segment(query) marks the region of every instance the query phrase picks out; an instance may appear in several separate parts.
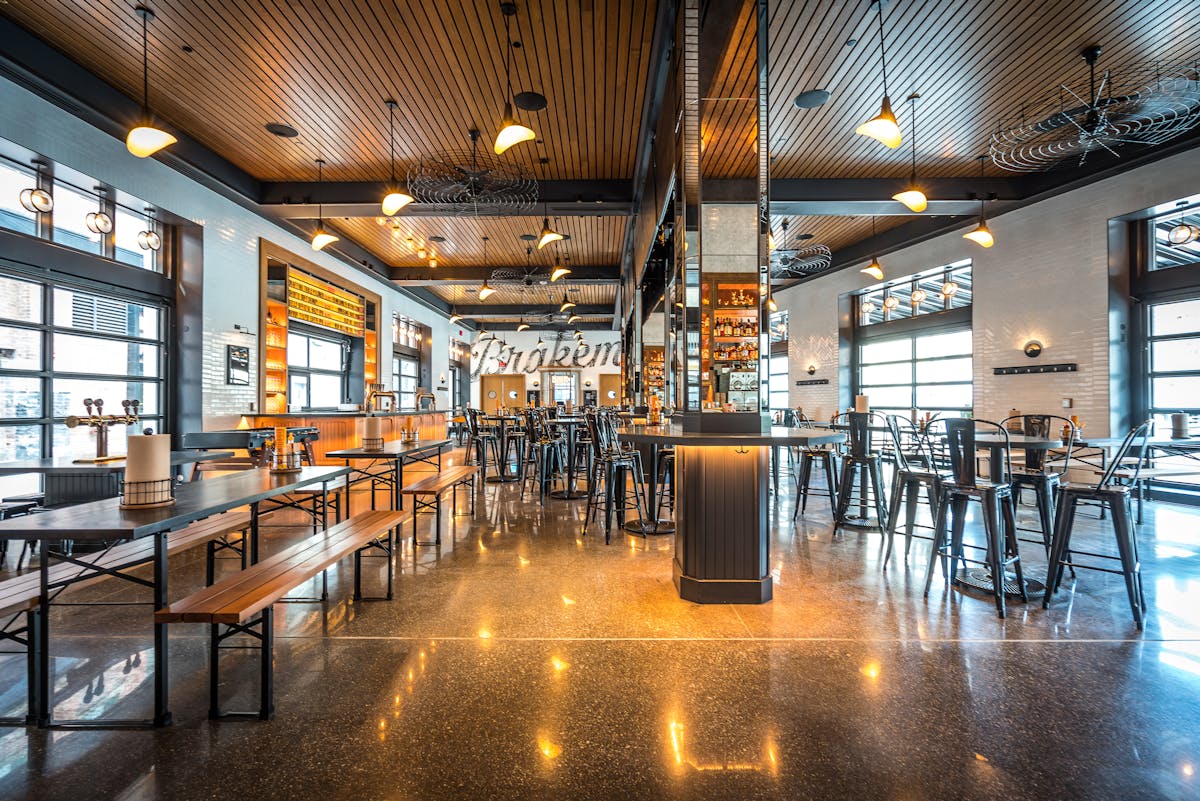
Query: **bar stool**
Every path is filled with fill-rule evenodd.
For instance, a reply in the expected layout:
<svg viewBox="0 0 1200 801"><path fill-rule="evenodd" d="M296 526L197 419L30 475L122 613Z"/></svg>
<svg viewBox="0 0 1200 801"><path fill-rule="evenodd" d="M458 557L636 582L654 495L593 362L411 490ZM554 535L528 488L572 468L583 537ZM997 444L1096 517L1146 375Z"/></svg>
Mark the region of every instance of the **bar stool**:
<svg viewBox="0 0 1200 801"><path fill-rule="evenodd" d="M1001 425L1008 429L1010 422L1017 421L1022 433L1026 436L1050 439L1055 431L1069 430L1069 435L1064 443L1065 451L1061 458L1061 472L1051 469L1052 464L1058 462L1060 458L1050 459L1047 450L1025 448L1024 453L1024 464L1013 467L1011 478L1014 494L1014 504L1019 504L1022 489L1031 489L1034 493L1036 507L1039 518L1041 541L1049 557L1053 527L1056 489L1067 474L1076 437L1076 428L1069 419L1056 415L1040 414L1012 416L1001 421ZM1018 531L1030 531L1033 529L1022 529L1018 527Z"/></svg>
<svg viewBox="0 0 1200 801"><path fill-rule="evenodd" d="M985 565L991 574L992 590L999 618L1005 618L1005 571L1010 565L1014 567L1019 592L1023 600L1028 601L1017 544L1011 483L978 479L976 467L976 425L1002 437L1006 476L1012 473L1008 430L996 422L966 419L948 419L939 421L944 427L951 473L940 480L933 545L927 571L924 594L927 599L931 587L935 562L941 557L943 571L949 586L957 577L957 562ZM967 506L970 500L978 500L981 505L986 546L964 546L963 535ZM984 561L966 558L963 547L987 551ZM947 528L951 538L947 544Z"/></svg>
<svg viewBox="0 0 1200 801"><path fill-rule="evenodd" d="M1057 492L1057 510L1042 608L1048 608L1051 598L1061 584L1064 567L1098 570L1123 576L1131 609L1137 629L1143 629L1146 605L1140 569L1135 529L1131 522L1131 487L1117 483L1116 474L1132 451L1138 452L1137 461L1132 473L1135 485L1145 458L1146 444L1152 423L1148 420L1130 431L1097 484L1061 483ZM1077 506L1082 501L1099 501L1111 510L1110 518L1118 552L1118 557L1087 551L1073 551L1070 544ZM1121 570L1074 562L1076 555L1121 562Z"/></svg>
<svg viewBox="0 0 1200 801"><path fill-rule="evenodd" d="M507 473L507 466L511 460L515 462L517 476L523 476L525 471L527 443L530 437L527 427L527 418L519 415L519 424L515 426L511 425L507 426L501 465L505 466L503 471Z"/></svg>
<svg viewBox="0 0 1200 801"><path fill-rule="evenodd" d="M883 491L882 466L880 454L872 450L870 428L874 419L884 421L883 416L872 412L848 412L836 418L847 427L849 437L848 450L842 460L840 477L837 486L837 503L835 509L835 532L849 521L848 513L852 502L857 502L861 516L858 520L866 522L868 505L874 505L878 527L882 530L886 526L887 516Z"/></svg>
<svg viewBox="0 0 1200 801"><path fill-rule="evenodd" d="M633 506L640 518L645 519L647 515L642 508L644 490L640 454L635 450L626 450L621 447L611 427L603 416L590 410L584 415L592 441L592 468L588 480L588 492L583 527L584 535L602 505L605 510L605 544L611 543L611 524L615 506L619 519L629 507L629 499L633 498ZM630 472L633 476L633 489L629 490L627 477Z"/></svg>
<svg viewBox="0 0 1200 801"><path fill-rule="evenodd" d="M803 447L799 449L799 466L796 472L797 497L793 515L793 523L805 512L810 491L814 465L818 464L822 467L825 477L825 488L829 497L831 510L838 509L837 452L833 447L827 446ZM801 415L801 423L806 425L811 423Z"/></svg>
<svg viewBox="0 0 1200 801"><path fill-rule="evenodd" d="M468 428L467 455L469 463L480 464L482 477L486 480L487 470L487 452L489 445L493 454L493 460L497 466L498 471L502 469L502 464L500 460L498 434L492 429L482 427L479 421L480 411L472 408L467 408L466 420Z"/></svg>
<svg viewBox="0 0 1200 801"><path fill-rule="evenodd" d="M898 523L901 503L905 505L905 539L904 560L907 561L913 536L932 541L932 537L914 535L914 528L918 527L915 521L920 494L923 488L932 518L936 521L938 505L938 496L942 476L932 467L934 460L924 437L918 432L909 432L907 444L897 415L887 415L887 424L893 442L895 466L890 491L890 505L885 532L887 541L883 569L887 568L891 556Z"/></svg>
<svg viewBox="0 0 1200 801"><path fill-rule="evenodd" d="M524 470L521 474L521 497L524 498L525 487L531 478L535 480L540 494L543 498L548 494L550 485L555 475L561 475L565 465L565 442L560 438L552 435L541 411L536 409L529 409L525 411L528 433L528 458L524 463Z"/></svg>
<svg viewBox="0 0 1200 801"><path fill-rule="evenodd" d="M655 470L656 480L656 489L653 520L661 520L661 512L663 508L669 506L673 516L675 505L675 451L673 447L664 447L659 449L657 453ZM669 482L669 492L667 486Z"/></svg>

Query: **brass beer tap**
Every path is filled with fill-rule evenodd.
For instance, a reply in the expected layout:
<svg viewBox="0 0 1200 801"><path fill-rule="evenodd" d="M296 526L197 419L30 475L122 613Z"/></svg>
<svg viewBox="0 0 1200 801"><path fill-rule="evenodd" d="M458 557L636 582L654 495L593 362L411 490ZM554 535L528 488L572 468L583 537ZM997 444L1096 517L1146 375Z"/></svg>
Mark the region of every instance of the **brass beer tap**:
<svg viewBox="0 0 1200 801"><path fill-rule="evenodd" d="M82 424L93 428L96 433L96 455L94 459L77 459L76 462L100 462L123 457L119 456L108 456L108 427L119 424L132 425L138 421L138 413L140 404L139 400L122 400L121 405L123 410L123 414L104 416L103 411L104 403L103 399L85 398L83 402L87 411L87 417L69 416L64 421L66 426L72 429Z"/></svg>

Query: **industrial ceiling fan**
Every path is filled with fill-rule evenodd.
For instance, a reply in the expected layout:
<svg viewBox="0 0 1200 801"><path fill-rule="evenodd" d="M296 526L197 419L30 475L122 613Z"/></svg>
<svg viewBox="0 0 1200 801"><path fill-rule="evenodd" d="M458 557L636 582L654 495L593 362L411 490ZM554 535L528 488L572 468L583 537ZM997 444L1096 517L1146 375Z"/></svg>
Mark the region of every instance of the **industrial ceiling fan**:
<svg viewBox="0 0 1200 801"><path fill-rule="evenodd" d="M1100 152L1118 155L1118 149L1131 145L1159 145L1200 124L1200 74L1195 67L1179 66L1137 67L1119 70L1106 70L1098 76L1095 68L1102 51L1099 45L1090 45L1079 53L1088 66L1088 84L1086 97L1063 83L1055 93L1022 105L1019 116L1005 120L991 136L989 151L992 162L1003 169L1018 172L1037 172L1065 165L1079 167L1085 165L1090 155Z"/></svg>

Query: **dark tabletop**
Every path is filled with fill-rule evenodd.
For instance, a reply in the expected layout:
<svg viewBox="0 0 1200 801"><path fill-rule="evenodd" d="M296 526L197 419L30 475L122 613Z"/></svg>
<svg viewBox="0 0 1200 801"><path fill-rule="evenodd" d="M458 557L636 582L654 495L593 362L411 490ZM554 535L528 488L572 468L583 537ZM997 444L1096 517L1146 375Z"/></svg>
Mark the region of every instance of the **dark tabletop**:
<svg viewBox="0 0 1200 801"><path fill-rule="evenodd" d="M125 471L126 463L124 458L98 463L76 463L69 457L54 457L43 459L15 461L0 463L0 475L36 473L49 474L102 474L121 473ZM234 455L232 451L171 451L170 462L171 466L228 458Z"/></svg>
<svg viewBox="0 0 1200 801"><path fill-rule="evenodd" d="M297 473L272 475L265 467L178 485L175 489L175 503L167 507L148 509L122 510L119 498L110 498L13 518L0 522L0 539L52 539L99 540L132 539L178 528L208 516L289 492L310 485L346 476L350 471L348 467L306 467Z"/></svg>
<svg viewBox="0 0 1200 801"><path fill-rule="evenodd" d="M678 424L657 426L626 426L618 429L619 439L633 443L679 444L685 446L776 446L797 445L802 446L837 443L846 440L845 434L828 429L771 427L770 433L722 433L685 431Z"/></svg>
<svg viewBox="0 0 1200 801"><path fill-rule="evenodd" d="M403 442L395 440L385 442L382 450L368 451L361 447L330 451L324 454L325 458L344 459L363 459L367 458L382 459L402 456L432 448L444 447L451 444L451 440L447 439L420 441L415 443Z"/></svg>
<svg viewBox="0 0 1200 801"><path fill-rule="evenodd" d="M1007 441L1012 447L1027 450L1046 450L1064 447L1064 442L1061 437L1040 437L1017 434L1010 434ZM1006 441L1002 434L977 434L975 438L976 445L982 447L1003 446Z"/></svg>

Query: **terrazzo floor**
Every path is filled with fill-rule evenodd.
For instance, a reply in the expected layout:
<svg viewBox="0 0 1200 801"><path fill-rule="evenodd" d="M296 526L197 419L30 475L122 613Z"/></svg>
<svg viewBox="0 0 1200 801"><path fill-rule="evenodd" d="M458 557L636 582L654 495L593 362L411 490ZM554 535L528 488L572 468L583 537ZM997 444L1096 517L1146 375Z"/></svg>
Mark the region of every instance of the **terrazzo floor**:
<svg viewBox="0 0 1200 801"><path fill-rule="evenodd" d="M774 601L761 606L698 606L679 600L670 581L673 538L616 537L607 547L598 527L581 537L582 501L522 499L515 485L488 484L476 517L446 515L441 548L406 546L397 559L397 598L391 602L351 603L349 561L330 573L330 602L277 605L275 720L208 722L206 628L177 625L171 635L171 728L156 730L0 728L0 799L508 799L1200 799L1200 510L1152 504L1140 534L1150 614L1144 633L1134 629L1119 577L1081 571L1048 610L1013 600L1006 620L997 619L990 597L945 588L939 574L928 602L922 596L928 546L918 541L909 560L882 570L882 538L876 530L832 533L827 504L814 498L804 521L791 526L792 491L785 487L773 531ZM150 633L145 606L76 606L54 611L55 709L59 717L143 717L151 711ZM255 706L258 659L251 653L225 662L223 698L231 708ZM0 715L24 711L24 658L0 656ZM172 559L172 593L182 593L203 583L203 553L199 549ZM76 592L75 600L118 601L140 599L140 590L107 580ZM1109 551L1106 523L1088 520L1076 540ZM266 553L305 534L300 526L265 528ZM1045 578L1041 548L1022 544L1027 574Z"/></svg>

